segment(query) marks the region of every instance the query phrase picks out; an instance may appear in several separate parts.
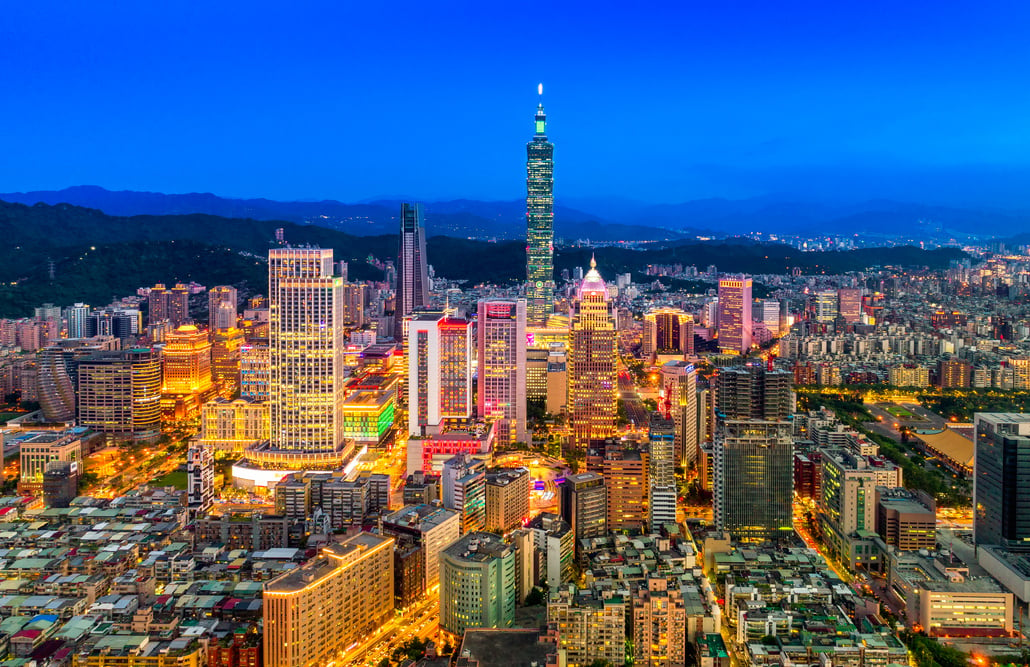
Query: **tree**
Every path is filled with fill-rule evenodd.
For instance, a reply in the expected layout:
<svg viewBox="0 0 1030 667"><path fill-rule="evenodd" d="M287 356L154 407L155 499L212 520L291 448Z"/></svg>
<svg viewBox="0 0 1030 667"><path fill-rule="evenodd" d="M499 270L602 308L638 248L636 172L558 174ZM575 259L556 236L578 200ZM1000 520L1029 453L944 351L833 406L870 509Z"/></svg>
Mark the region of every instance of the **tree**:
<svg viewBox="0 0 1030 667"><path fill-rule="evenodd" d="M542 590L535 586L527 596L525 601L524 606L535 606L543 604L546 601Z"/></svg>

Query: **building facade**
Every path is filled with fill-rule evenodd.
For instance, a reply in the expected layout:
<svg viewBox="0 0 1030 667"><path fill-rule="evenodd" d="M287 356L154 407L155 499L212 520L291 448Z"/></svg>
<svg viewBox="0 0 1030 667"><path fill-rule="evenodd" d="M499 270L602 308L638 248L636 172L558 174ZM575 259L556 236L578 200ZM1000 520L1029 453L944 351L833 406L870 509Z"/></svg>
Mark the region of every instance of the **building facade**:
<svg viewBox="0 0 1030 667"><path fill-rule="evenodd" d="M527 145L527 312L529 322L542 324L553 311L554 291L553 260L553 145L548 139L546 133L546 117L542 103L535 113L535 135Z"/></svg>
<svg viewBox="0 0 1030 667"><path fill-rule="evenodd" d="M477 362L477 412L480 419L497 422L496 437L498 442L508 444L528 441L526 426L527 376L526 345L526 301L492 299L480 301L478 305L477 332L478 357Z"/></svg>
<svg viewBox="0 0 1030 667"><path fill-rule="evenodd" d="M591 267L581 283L573 303L567 360L568 404L567 409L573 444L584 449L591 440L604 439L614 435L616 426L617 378L616 334L606 284L596 269L596 262L591 258Z"/></svg>

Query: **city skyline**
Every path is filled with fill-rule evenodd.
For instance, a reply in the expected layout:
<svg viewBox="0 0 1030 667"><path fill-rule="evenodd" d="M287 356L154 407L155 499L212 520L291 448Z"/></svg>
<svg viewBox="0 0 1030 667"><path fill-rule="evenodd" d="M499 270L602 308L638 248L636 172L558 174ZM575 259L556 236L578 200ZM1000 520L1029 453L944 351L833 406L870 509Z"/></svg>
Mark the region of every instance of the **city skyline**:
<svg viewBox="0 0 1030 667"><path fill-rule="evenodd" d="M656 14L605 3L589 11L575 4L549 10L549 58L524 58L524 44L504 29L529 25L523 13L499 7L483 14L409 6L400 25L418 26L399 47L384 53L378 42L396 29L397 16L368 5L343 18L336 7L322 6L288 15L260 3L243 13L228 5L191 11L143 6L115 9L67 5L55 19L29 6L12 8L5 79L16 103L0 111L0 124L12 128L11 167L0 170L8 191L51 189L93 182L114 189L353 201L395 193L422 200L457 198L514 199L519 195L511 155L523 127L519 114L543 80L563 151L562 198L618 196L665 204L707 197L744 198L778 193L855 200L883 197L939 203L974 203L1025 207L1030 201L1017 187L1027 174L1030 139L1022 121L1030 99L1010 84L1028 50L1017 27L1028 9L999 1L975 8L943 8L922 2L845 8L798 1L785 11L751 1L735 12L719 7L669 7ZM445 156L434 150L458 128L470 141ZM79 114L58 114L54 100L70 94L81 101ZM422 100L417 112L394 101L399 87ZM165 58L183 39L193 45L176 58ZM362 170L348 170L340 154L359 158ZM629 151L640 169L616 169ZM360 115L361 133L338 120ZM259 54L247 47L257 38L268 46ZM340 66L357 59L363 68Z"/></svg>

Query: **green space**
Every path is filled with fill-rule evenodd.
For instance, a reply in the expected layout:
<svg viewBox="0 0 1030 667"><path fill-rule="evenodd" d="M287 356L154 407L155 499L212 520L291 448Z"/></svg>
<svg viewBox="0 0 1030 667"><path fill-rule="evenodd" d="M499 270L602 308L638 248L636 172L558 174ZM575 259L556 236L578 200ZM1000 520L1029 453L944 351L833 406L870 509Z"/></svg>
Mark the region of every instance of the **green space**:
<svg viewBox="0 0 1030 667"><path fill-rule="evenodd" d="M961 389L939 394L921 394L919 398L920 404L952 421L961 422L972 422L975 412L1030 412L1030 393L1024 390L1012 391L985 388L983 389Z"/></svg>
<svg viewBox="0 0 1030 667"><path fill-rule="evenodd" d="M816 388L795 387L798 394L799 411L825 407L834 410L840 420L879 445L881 454L902 468L904 487L923 490L935 498L940 507L969 506L969 495L965 490L968 485L966 481L955 478L950 472L937 468L929 470L924 467L925 458L912 448L866 428L864 424L876 420L863 404L860 392L843 389L836 393L825 393Z"/></svg>
<svg viewBox="0 0 1030 667"><path fill-rule="evenodd" d="M153 479L150 483L151 486L172 486L178 489L185 490L188 485L187 473L184 471L173 471L161 477Z"/></svg>
<svg viewBox="0 0 1030 667"><path fill-rule="evenodd" d="M893 405L888 406L884 409L892 415L899 418L908 418L913 416L913 413L901 406Z"/></svg>

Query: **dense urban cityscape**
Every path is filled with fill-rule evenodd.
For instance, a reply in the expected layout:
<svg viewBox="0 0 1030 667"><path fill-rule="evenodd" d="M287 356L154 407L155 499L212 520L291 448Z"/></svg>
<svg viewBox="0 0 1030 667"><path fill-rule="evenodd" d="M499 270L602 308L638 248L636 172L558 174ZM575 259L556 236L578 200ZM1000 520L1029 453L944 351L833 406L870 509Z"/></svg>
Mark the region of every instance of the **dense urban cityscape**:
<svg viewBox="0 0 1030 667"><path fill-rule="evenodd" d="M367 260L381 277L357 281L332 249L292 244L283 228L268 243L266 291L245 293L233 285L156 284L106 304L39 304L30 316L0 321L5 496L0 499L0 643L5 665L287 667L326 665L782 666L944 665L1026 663L1023 636L1030 586L1030 416L1030 256L1027 245L965 245L947 267L872 265L856 271L745 275L692 264L649 265L644 272L614 273L598 261L558 274L554 264L554 151L541 102L526 153L526 282L476 285L453 280L427 250L423 205L405 202L398 213L398 254Z"/></svg>

